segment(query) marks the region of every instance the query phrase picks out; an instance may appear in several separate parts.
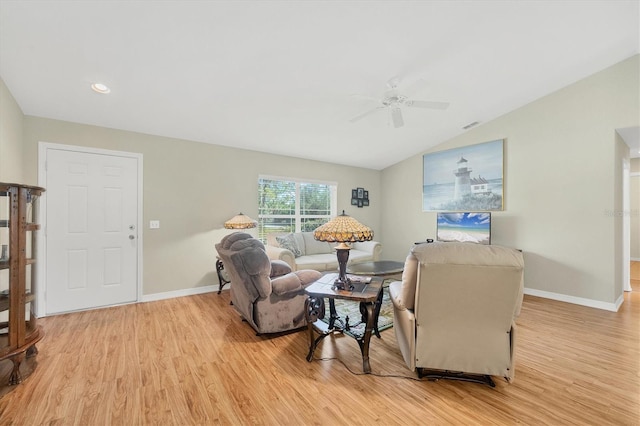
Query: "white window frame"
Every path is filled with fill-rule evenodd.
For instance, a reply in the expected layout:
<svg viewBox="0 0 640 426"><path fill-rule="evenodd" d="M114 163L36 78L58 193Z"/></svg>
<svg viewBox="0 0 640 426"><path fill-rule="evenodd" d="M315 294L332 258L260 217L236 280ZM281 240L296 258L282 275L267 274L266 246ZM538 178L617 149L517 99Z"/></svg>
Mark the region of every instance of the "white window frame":
<svg viewBox="0 0 640 426"><path fill-rule="evenodd" d="M300 213L300 188L301 184L319 184L329 186L330 194L330 209L329 218L334 218L337 214L337 199L338 183L334 181L328 181L280 176L268 175L259 175L257 183L259 185L260 179L293 182L295 183L295 211L294 215L258 215L258 220L264 219L285 218L294 218L295 224L295 232L301 232L301 226L303 217ZM304 215L304 218L323 218L328 217L325 215ZM258 206L258 210L260 210L260 206Z"/></svg>

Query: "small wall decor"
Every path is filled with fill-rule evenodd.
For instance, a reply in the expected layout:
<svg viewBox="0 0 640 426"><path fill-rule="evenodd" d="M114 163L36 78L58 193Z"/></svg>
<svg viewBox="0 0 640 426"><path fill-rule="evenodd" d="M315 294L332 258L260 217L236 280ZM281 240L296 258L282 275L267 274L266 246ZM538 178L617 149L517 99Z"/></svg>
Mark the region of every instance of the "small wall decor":
<svg viewBox="0 0 640 426"><path fill-rule="evenodd" d="M361 208L365 206L369 206L369 192L363 188L358 187L358 188L352 190L351 205L358 206L356 207Z"/></svg>

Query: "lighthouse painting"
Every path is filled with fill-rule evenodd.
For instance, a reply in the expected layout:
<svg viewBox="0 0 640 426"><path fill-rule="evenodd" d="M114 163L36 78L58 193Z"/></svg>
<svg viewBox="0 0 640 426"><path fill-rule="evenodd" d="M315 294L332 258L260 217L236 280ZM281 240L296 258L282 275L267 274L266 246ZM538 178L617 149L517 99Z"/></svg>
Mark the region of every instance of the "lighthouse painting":
<svg viewBox="0 0 640 426"><path fill-rule="evenodd" d="M427 154L423 155L423 211L498 211L503 210L503 140L496 140L475 145Z"/></svg>

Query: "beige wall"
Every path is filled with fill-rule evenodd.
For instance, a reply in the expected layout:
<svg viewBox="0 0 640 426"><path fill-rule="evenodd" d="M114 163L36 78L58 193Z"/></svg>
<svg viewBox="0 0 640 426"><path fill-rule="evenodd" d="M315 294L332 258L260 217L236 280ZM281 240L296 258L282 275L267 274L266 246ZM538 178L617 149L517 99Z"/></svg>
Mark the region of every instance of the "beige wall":
<svg viewBox="0 0 640 426"><path fill-rule="evenodd" d="M25 178L28 183L37 184L38 142L46 142L143 153L144 171L144 235L144 295L218 284L215 268L215 254L214 245L227 231L223 229L223 222L240 212L257 219L257 177L264 174L338 182L338 207L378 232L380 228L380 171L355 168L206 144L27 116L24 121L25 158L26 162ZM369 191L371 206L358 209L350 206L351 188L364 187ZM161 228L153 231L148 228L149 220L160 220Z"/></svg>
<svg viewBox="0 0 640 426"><path fill-rule="evenodd" d="M37 150L39 141L143 153L144 160L144 295L216 284L213 246L227 231L222 230L222 223L239 211L257 217L257 175L266 174L335 181L339 184L338 206L374 229L377 239L384 244L383 258L403 260L413 242L435 236L435 212L422 212L422 153L379 172L205 144L33 117L24 117L4 85L0 84L2 113L0 117L0 178L37 184ZM505 138L505 211L494 212L493 243L523 248L527 264L526 285L529 291L611 303L619 299L620 291L616 281L621 239L614 213L619 207L618 169L621 152L613 129L639 125L638 77L639 55L450 140L429 152L479 143L500 138ZM352 208L349 201L351 189L360 186L369 190L371 206L363 209ZM148 222L153 219L161 220L160 230L148 230ZM638 161L632 161L632 171L638 171Z"/></svg>
<svg viewBox="0 0 640 426"><path fill-rule="evenodd" d="M514 247L524 250L526 263L525 284L529 292L580 302L602 302L609 307L621 298L621 286L615 282L620 269L619 248L622 242L614 212L622 207L616 192L620 192L618 168L622 166L614 129L640 125L639 55L629 59L454 138L429 151L437 151L499 139L505 139L504 176L505 210L493 214L492 242ZM436 217L435 212L422 212L422 153L385 169L382 174L382 191L385 197L382 215L382 240L385 245L385 256L399 260L404 259L412 243L435 235Z"/></svg>
<svg viewBox="0 0 640 426"><path fill-rule="evenodd" d="M4 182L19 183L23 181L22 165L23 161L22 152L22 143L23 137L22 132L23 118L23 114L12 95L7 88L3 80L0 77L0 181Z"/></svg>

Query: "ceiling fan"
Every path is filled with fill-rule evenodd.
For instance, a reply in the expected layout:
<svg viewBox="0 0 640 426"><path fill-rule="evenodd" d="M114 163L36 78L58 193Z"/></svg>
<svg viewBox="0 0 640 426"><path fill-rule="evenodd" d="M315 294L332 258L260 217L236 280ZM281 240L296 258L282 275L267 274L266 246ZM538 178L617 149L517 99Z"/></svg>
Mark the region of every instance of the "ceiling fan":
<svg viewBox="0 0 640 426"><path fill-rule="evenodd" d="M401 80L397 77L394 77L387 82L388 89L381 99L365 96L362 97L381 103L381 105L369 110L354 117L349 120L352 124L375 112L382 109L389 109L391 120L395 128L403 127L404 123L401 107L433 109L443 110L449 107L449 103L445 102L426 101L409 99L409 96L415 92L425 84L424 80L419 80L403 92L397 89Z"/></svg>

